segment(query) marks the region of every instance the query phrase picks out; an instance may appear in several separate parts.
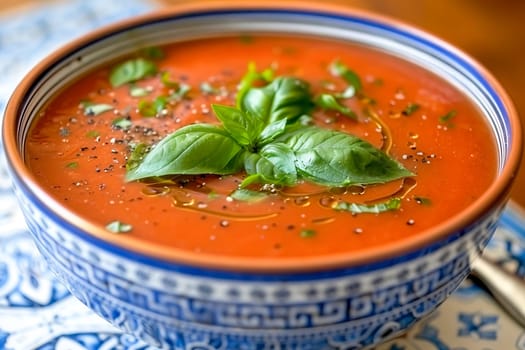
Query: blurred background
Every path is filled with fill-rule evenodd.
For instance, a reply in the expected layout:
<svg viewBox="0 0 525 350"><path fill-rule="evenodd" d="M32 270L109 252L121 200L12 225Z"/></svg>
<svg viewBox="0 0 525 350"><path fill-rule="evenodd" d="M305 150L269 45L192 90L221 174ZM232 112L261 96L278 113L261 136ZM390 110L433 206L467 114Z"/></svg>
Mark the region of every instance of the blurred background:
<svg viewBox="0 0 525 350"><path fill-rule="evenodd" d="M525 0L506 0L502 1L486 0L330 0L311 0L311 2L335 3L368 11L395 18L420 28L445 40L461 49L476 59L494 75L509 93L524 121L525 115ZM21 11L32 6L58 2L61 0L0 0L0 12ZM525 172L521 170L512 192L513 199L525 208ZM202 0L150 0L154 5L169 6L184 2ZM223 0L205 0L209 2L220 2ZM126 2L122 1L124 7Z"/></svg>

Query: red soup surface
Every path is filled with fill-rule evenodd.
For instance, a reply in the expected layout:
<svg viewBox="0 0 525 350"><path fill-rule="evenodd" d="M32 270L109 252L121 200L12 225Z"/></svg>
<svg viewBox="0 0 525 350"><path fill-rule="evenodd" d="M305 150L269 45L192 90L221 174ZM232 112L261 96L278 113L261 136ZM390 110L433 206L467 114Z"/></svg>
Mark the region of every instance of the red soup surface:
<svg viewBox="0 0 525 350"><path fill-rule="evenodd" d="M410 238L456 215L480 196L496 176L496 155L494 139L479 110L462 92L436 75L405 61L368 48L337 41L297 37L254 35L196 40L158 48L149 48L91 73L60 92L42 112L30 131L25 151L27 162L38 181L58 202L108 230L108 234L117 234L199 253L260 258L314 256L357 251ZM309 97L301 100L303 111L293 121L296 129L313 127L324 130L334 130L363 139L405 168L407 175L386 181L364 185L362 180L319 184L304 175L305 169L293 173L297 162L293 153L271 146L263 162L252 166L251 171L242 166L231 173L219 169L213 174L163 174L129 180L125 174L143 161L160 140L179 129L194 124L213 126L217 130L230 130L218 120L215 105L228 106L231 115L249 118L255 113L239 113L238 95L251 89L260 90L283 77L292 78L306 86ZM237 119L235 134L260 140L243 145L242 137L232 138L244 156L262 151L264 145L278 143L286 132L278 122L271 137L249 135L254 125ZM229 156L204 136L194 138L181 153L189 152L197 164L184 164L188 168ZM257 108L268 105L271 110L289 102L279 91L266 100L255 92L251 94ZM326 147L310 156L329 160L315 169L329 177L338 172L329 159L334 156ZM365 157L358 151L351 156L350 168L359 167ZM277 179L284 170L288 182L272 181L272 175ZM265 180L256 174L272 165ZM170 163L169 151L159 161ZM191 149L200 139L203 143L197 151Z"/></svg>

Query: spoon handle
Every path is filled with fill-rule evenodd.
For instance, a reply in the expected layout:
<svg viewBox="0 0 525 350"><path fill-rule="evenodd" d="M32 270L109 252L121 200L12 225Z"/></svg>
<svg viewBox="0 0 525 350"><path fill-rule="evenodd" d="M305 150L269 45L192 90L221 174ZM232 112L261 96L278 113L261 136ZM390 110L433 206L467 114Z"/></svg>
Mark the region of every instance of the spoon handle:
<svg viewBox="0 0 525 350"><path fill-rule="evenodd" d="M478 257L473 263L472 270L472 274L480 280L493 296L500 304L519 324L525 328L525 280L516 275L509 272L494 262L482 257Z"/></svg>

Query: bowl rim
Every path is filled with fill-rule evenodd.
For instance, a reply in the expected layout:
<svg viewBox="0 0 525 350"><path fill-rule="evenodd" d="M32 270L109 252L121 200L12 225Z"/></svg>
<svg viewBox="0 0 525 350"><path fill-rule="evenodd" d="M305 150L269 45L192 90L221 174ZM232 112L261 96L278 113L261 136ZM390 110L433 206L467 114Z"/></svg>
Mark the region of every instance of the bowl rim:
<svg viewBox="0 0 525 350"><path fill-rule="evenodd" d="M107 244L121 251L140 255L150 259L158 259L164 262L224 270L244 270L254 272L281 272L308 271L341 267L358 266L364 263L378 262L390 258L399 257L440 241L474 223L478 217L483 216L504 204L509 197L510 188L518 170L521 158L522 146L521 122L515 107L509 96L494 76L473 58L461 50L434 35L415 26L390 17L339 4L319 4L303 0L284 2L273 0L261 2L234 1L185 3L165 7L151 12L115 22L78 37L49 54L29 71L14 90L6 106L3 119L2 134L5 152L12 175L46 207L57 216L79 230L86 232L85 238ZM509 118L512 144L508 155L508 159L499 175L485 193L459 214L451 219L408 239L398 241L378 247L367 248L354 252L310 257L282 258L255 258L196 253L172 247L163 246L134 237L110 234L102 227L82 218L80 214L76 214L55 200L38 185L19 153L16 137L17 132L16 127L21 105L34 84L54 63L77 49L123 28L135 27L141 24L169 18L175 15L231 10L280 10L309 12L342 17L357 17L394 27L413 36L430 42L464 60L482 76L501 100Z"/></svg>

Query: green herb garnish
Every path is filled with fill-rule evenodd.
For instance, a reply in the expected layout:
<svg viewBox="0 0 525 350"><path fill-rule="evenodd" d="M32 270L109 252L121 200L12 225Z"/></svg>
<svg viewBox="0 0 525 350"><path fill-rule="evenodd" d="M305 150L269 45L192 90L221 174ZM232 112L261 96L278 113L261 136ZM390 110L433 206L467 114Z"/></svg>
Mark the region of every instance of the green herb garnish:
<svg viewBox="0 0 525 350"><path fill-rule="evenodd" d="M235 104L239 107L244 98L244 96L249 89L253 87L256 82L261 81L265 83L271 82L274 78L274 72L270 67L258 73L256 65L253 61L248 64L248 69L244 76L241 79L238 85L238 90L236 99L237 103Z"/></svg>
<svg viewBox="0 0 525 350"><path fill-rule="evenodd" d="M362 84L359 75L349 68L344 64L339 61L334 61L330 66L330 70L333 75L339 77L343 78L348 84L354 88L356 93L359 93L362 89Z"/></svg>
<svg viewBox="0 0 525 350"><path fill-rule="evenodd" d="M74 161L72 162L70 162L66 164L66 168L70 169L74 169L78 168L78 162Z"/></svg>
<svg viewBox="0 0 525 350"><path fill-rule="evenodd" d="M91 138L98 138L96 137L100 136L100 132L96 130L91 130L86 133L86 137Z"/></svg>
<svg viewBox="0 0 525 350"><path fill-rule="evenodd" d="M452 126L451 120L455 117L457 113L455 110L452 110L447 113L439 117L439 122L447 125Z"/></svg>
<svg viewBox="0 0 525 350"><path fill-rule="evenodd" d="M125 130L130 128L132 126L132 122L129 118L123 117L119 117L121 118L114 119L112 122L112 126L116 128Z"/></svg>
<svg viewBox="0 0 525 350"><path fill-rule="evenodd" d="M392 198L386 201L374 204L366 204L350 203L342 201L338 202L334 207L335 210L352 212L354 214L369 213L373 213L377 214L385 212L399 209L401 205L401 198Z"/></svg>
<svg viewBox="0 0 525 350"><path fill-rule="evenodd" d="M164 86L168 88L177 89L179 88L179 83L173 79L172 79L170 74L167 70L166 72L162 73L161 77L161 81Z"/></svg>
<svg viewBox="0 0 525 350"><path fill-rule="evenodd" d="M253 183L265 183L294 186L301 178L322 185L340 187L355 184L370 184L381 183L413 175L399 163L367 142L344 132L329 130L314 126L303 126L299 121L301 116L308 114L314 106L308 84L300 79L289 77L280 77L263 87L252 87L246 90L237 107L213 105L213 109L222 125L198 124L186 126L165 137L146 154L138 165L128 166L127 181L159 176L191 174L234 174L244 170L248 175L240 187L245 187Z"/></svg>
<svg viewBox="0 0 525 350"><path fill-rule="evenodd" d="M316 231L312 229L304 229L300 231L300 237L305 238L311 238L315 236L316 235Z"/></svg>
<svg viewBox="0 0 525 350"><path fill-rule="evenodd" d="M403 115L408 116L412 114L418 110L420 109L420 105L416 103L409 103L402 112Z"/></svg>
<svg viewBox="0 0 525 350"><path fill-rule="evenodd" d="M257 202L262 200L268 197L268 194L264 192L256 191L243 188L240 188L231 193L229 196L235 200L246 202Z"/></svg>
<svg viewBox="0 0 525 350"><path fill-rule="evenodd" d="M357 118L354 112L348 107L342 104L338 101L334 95L324 93L320 95L316 98L316 105L326 110L333 110L338 112L353 119Z"/></svg>
<svg viewBox="0 0 525 350"><path fill-rule="evenodd" d="M219 89L213 86L208 82L202 82L200 85L200 91L206 94L214 95L219 93Z"/></svg>
<svg viewBox="0 0 525 350"><path fill-rule="evenodd" d="M130 145L131 149L131 151L126 164L126 167L128 171L137 167L138 167L149 150L149 146L143 143L139 143L137 144L132 144Z"/></svg>
<svg viewBox="0 0 525 350"><path fill-rule="evenodd" d="M85 102L84 104L83 102L84 112L83 110L84 115L89 116L96 116L106 112L111 111L115 109L115 107L109 104L94 104Z"/></svg>
<svg viewBox="0 0 525 350"><path fill-rule="evenodd" d="M339 93L334 94L334 97L337 98L348 99L354 97L356 93L355 87L353 86L348 86L345 90Z"/></svg>
<svg viewBox="0 0 525 350"><path fill-rule="evenodd" d="M180 83L178 87L169 97L170 101L178 101L182 99L188 94L191 89L192 88L188 85L183 83Z"/></svg>
<svg viewBox="0 0 525 350"><path fill-rule="evenodd" d="M157 96L153 101L141 100L138 105L138 110L141 115L147 117L154 117L160 114L167 106L168 100L165 96Z"/></svg>
<svg viewBox="0 0 525 350"><path fill-rule="evenodd" d="M114 67L110 73L110 82L113 87L117 87L125 84L135 82L142 79L153 75L157 73L157 67L155 63L149 60L142 58L138 58L136 59L131 59L120 64Z"/></svg>
<svg viewBox="0 0 525 350"><path fill-rule="evenodd" d="M130 88L129 93L130 91L130 96L135 97L143 97L148 95L153 91L150 89L134 85L131 85Z"/></svg>
<svg viewBox="0 0 525 350"><path fill-rule="evenodd" d="M114 233L127 233L131 231L132 231L132 225L124 223L120 221L116 220L106 225L106 229L111 232Z"/></svg>

